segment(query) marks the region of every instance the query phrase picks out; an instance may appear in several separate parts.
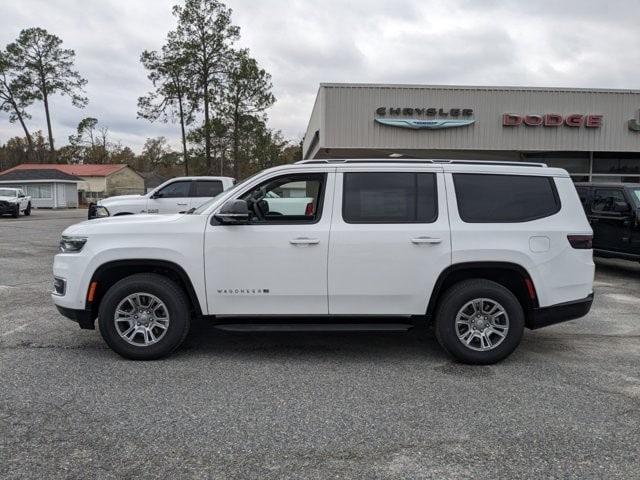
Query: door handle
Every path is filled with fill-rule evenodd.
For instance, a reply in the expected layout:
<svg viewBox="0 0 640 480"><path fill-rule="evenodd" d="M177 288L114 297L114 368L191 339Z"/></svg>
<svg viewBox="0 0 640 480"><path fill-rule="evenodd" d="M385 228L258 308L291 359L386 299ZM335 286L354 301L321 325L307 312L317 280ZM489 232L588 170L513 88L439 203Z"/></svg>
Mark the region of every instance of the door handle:
<svg viewBox="0 0 640 480"><path fill-rule="evenodd" d="M312 245L319 244L320 240L316 238L300 237L293 239L290 240L290 244L297 245Z"/></svg>
<svg viewBox="0 0 640 480"><path fill-rule="evenodd" d="M442 240L441 238L430 237L426 236L419 236L421 237L417 237L411 238L411 242L415 244L439 244L443 241Z"/></svg>
<svg viewBox="0 0 640 480"><path fill-rule="evenodd" d="M186 206L189 204L187 203L177 203L177 206Z"/></svg>

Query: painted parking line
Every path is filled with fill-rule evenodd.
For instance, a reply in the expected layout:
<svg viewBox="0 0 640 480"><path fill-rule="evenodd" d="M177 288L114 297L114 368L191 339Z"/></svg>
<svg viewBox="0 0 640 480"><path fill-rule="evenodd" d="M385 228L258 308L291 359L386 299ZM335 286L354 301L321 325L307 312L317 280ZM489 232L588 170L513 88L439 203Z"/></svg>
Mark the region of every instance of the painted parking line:
<svg viewBox="0 0 640 480"><path fill-rule="evenodd" d="M33 321L19 326L8 331L4 332L0 334L0 337L4 337L20 331L27 327L36 323L37 323L37 321Z"/></svg>

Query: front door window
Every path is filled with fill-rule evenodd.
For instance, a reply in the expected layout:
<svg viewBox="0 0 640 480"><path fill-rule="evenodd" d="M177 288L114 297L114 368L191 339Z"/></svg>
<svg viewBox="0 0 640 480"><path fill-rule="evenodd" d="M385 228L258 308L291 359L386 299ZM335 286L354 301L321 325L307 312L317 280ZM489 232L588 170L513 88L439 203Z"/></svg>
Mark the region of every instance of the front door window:
<svg viewBox="0 0 640 480"><path fill-rule="evenodd" d="M297 223L314 223L319 220L321 213L321 200L324 192L325 174L306 174L304 175L289 175L269 180L243 195L241 198L247 201L251 217L251 223L284 223L288 224Z"/></svg>

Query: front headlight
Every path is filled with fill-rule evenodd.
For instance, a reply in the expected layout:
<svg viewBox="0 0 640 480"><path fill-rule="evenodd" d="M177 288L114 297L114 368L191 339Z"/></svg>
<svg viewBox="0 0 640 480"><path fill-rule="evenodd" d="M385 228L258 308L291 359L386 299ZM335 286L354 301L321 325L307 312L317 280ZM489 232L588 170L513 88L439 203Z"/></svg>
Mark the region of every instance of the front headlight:
<svg viewBox="0 0 640 480"><path fill-rule="evenodd" d="M62 235L59 246L60 252L65 253L76 253L80 252L83 248L87 241L87 237L75 236L68 236Z"/></svg>

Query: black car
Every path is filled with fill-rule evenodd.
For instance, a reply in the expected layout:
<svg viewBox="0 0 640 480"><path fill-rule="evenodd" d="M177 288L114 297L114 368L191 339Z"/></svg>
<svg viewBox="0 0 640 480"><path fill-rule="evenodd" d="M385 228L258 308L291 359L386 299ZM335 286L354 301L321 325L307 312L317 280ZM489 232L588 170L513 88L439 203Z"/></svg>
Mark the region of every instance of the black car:
<svg viewBox="0 0 640 480"><path fill-rule="evenodd" d="M594 255L603 257L618 258L640 261L640 184L622 183L576 183L576 187L588 218L594 232L593 243Z"/></svg>

